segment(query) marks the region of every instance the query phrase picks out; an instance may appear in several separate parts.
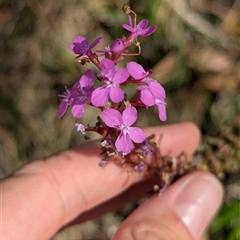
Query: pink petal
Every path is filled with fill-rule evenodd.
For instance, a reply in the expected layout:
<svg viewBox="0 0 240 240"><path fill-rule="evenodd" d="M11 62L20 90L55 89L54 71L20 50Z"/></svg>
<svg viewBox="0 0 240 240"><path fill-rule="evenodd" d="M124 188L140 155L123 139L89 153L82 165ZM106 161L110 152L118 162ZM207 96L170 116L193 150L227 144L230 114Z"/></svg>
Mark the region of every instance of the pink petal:
<svg viewBox="0 0 240 240"><path fill-rule="evenodd" d="M153 106L155 103L155 99L150 91L151 90L145 89L147 90L142 90L140 93L140 100L147 106Z"/></svg>
<svg viewBox="0 0 240 240"><path fill-rule="evenodd" d="M73 39L73 43L74 44L70 45L70 50L76 54L82 55L83 54L87 51L88 47L88 40L85 38L81 36L77 36Z"/></svg>
<svg viewBox="0 0 240 240"><path fill-rule="evenodd" d="M93 44L92 42L88 49L90 50L91 49L101 42L103 38L101 37L97 38L97 39L93 41Z"/></svg>
<svg viewBox="0 0 240 240"><path fill-rule="evenodd" d="M105 87L104 85L103 87L97 88L92 92L91 99L92 104L97 107L104 106L107 102L109 98L109 91L110 89Z"/></svg>
<svg viewBox="0 0 240 240"><path fill-rule="evenodd" d="M123 123L128 126L131 126L137 119L137 111L135 107L130 106L128 107L123 111L122 116Z"/></svg>
<svg viewBox="0 0 240 240"><path fill-rule="evenodd" d="M166 109L166 105L164 104L160 104L156 105L158 106L158 115L160 120L162 121L166 121L167 119Z"/></svg>
<svg viewBox="0 0 240 240"><path fill-rule="evenodd" d="M117 139L115 143L116 149L119 151L117 152L122 152L126 154L130 153L132 148L132 142L129 136L127 135L125 135L121 133L119 137Z"/></svg>
<svg viewBox="0 0 240 240"><path fill-rule="evenodd" d="M153 25L149 27L140 31L138 31L138 35L144 36L148 36L152 34L156 29L157 27L154 25Z"/></svg>
<svg viewBox="0 0 240 240"><path fill-rule="evenodd" d="M87 40L85 37L79 36L75 36L73 40L73 43L81 43Z"/></svg>
<svg viewBox="0 0 240 240"><path fill-rule="evenodd" d="M115 73L115 66L114 62L109 59L103 59L100 64L101 72L102 75L108 79L112 79Z"/></svg>
<svg viewBox="0 0 240 240"><path fill-rule="evenodd" d="M146 138L146 137L142 129L137 127L131 127L130 130L129 134L128 132L130 138L131 138L133 142L138 143L139 143L143 142Z"/></svg>
<svg viewBox="0 0 240 240"><path fill-rule="evenodd" d="M132 18L129 13L128 17L129 25L132 26L133 26L132 22Z"/></svg>
<svg viewBox="0 0 240 240"><path fill-rule="evenodd" d="M92 92L95 90L92 88L89 89L85 90L85 94L87 99L91 101Z"/></svg>
<svg viewBox="0 0 240 240"><path fill-rule="evenodd" d="M58 112L57 116L59 117L57 118L61 118L65 113L68 107L68 103L66 102L61 102L59 106Z"/></svg>
<svg viewBox="0 0 240 240"><path fill-rule="evenodd" d="M122 24L122 27L128 31L130 32L134 32L134 27L133 29L130 25L126 24Z"/></svg>
<svg viewBox="0 0 240 240"><path fill-rule="evenodd" d="M140 29L145 29L145 28L148 24L148 20L144 19L142 20L137 24L137 28Z"/></svg>
<svg viewBox="0 0 240 240"><path fill-rule="evenodd" d="M80 81L80 85L82 88L86 88L87 89L93 86L94 82L94 74L91 70L87 70L82 76L79 81Z"/></svg>
<svg viewBox="0 0 240 240"><path fill-rule="evenodd" d="M147 76L148 74L143 68L140 64L138 64L135 62L131 62L127 63L127 69L129 73L134 79L139 80Z"/></svg>
<svg viewBox="0 0 240 240"><path fill-rule="evenodd" d="M163 87L156 81L155 80L152 80L148 81L148 83L150 90L154 97L160 100L164 100L166 97L165 91Z"/></svg>
<svg viewBox="0 0 240 240"><path fill-rule="evenodd" d="M72 112L71 110L73 117L77 118L81 118L83 116L85 108L86 108L86 104L84 103L85 104L75 105L72 107Z"/></svg>
<svg viewBox="0 0 240 240"><path fill-rule="evenodd" d="M132 18L129 13L128 17L129 25L127 24L122 24L122 27L127 30L131 32L134 32L134 28L131 26L133 26L132 22Z"/></svg>
<svg viewBox="0 0 240 240"><path fill-rule="evenodd" d="M137 87L136 90L138 91L149 90L149 87L146 85L141 85Z"/></svg>
<svg viewBox="0 0 240 240"><path fill-rule="evenodd" d="M115 109L107 109L103 110L102 114L102 118L106 125L113 128L119 128L119 127L122 123L122 117L120 112Z"/></svg>
<svg viewBox="0 0 240 240"><path fill-rule="evenodd" d="M124 82L128 79L129 75L129 74L127 70L128 69L122 68L117 71L116 72L113 79L115 81L113 82L119 83L119 84Z"/></svg>
<svg viewBox="0 0 240 240"><path fill-rule="evenodd" d="M81 77L77 82L76 81L72 87L71 91L72 93L74 89L75 90L79 87L81 87L80 83Z"/></svg>
<svg viewBox="0 0 240 240"><path fill-rule="evenodd" d="M109 94L110 98L114 103L118 103L122 101L124 98L124 93L122 89L118 87L113 87L111 88L110 89Z"/></svg>

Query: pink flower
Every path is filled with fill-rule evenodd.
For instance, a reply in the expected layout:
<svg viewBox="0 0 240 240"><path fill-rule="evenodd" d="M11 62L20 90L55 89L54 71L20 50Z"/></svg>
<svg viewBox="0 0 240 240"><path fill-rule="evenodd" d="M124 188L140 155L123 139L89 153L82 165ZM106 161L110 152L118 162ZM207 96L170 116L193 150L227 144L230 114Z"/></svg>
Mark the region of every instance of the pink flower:
<svg viewBox="0 0 240 240"><path fill-rule="evenodd" d="M127 154L131 152L132 148L132 141L136 143L140 143L144 141L146 138L144 133L143 130L137 127L131 127L131 126L137 119L137 109L131 106L125 109L122 113L122 114L118 111L114 109L108 109L104 110L102 116L104 121L106 125L112 128L119 129L120 133L115 143L115 146L118 152L123 152L121 153Z"/></svg>
<svg viewBox="0 0 240 240"><path fill-rule="evenodd" d="M84 124L79 123L75 123L76 128L77 126L77 131L81 132L84 136L86 133L85 129L86 131L86 126L82 125Z"/></svg>
<svg viewBox="0 0 240 240"><path fill-rule="evenodd" d="M139 86L137 89L140 93L140 99L146 106L150 106L157 105L158 109L158 115L160 120L162 121L166 121L167 118L166 113L166 104L165 99L166 97L164 88L156 81L152 79L148 78L147 81L148 86L146 85Z"/></svg>
<svg viewBox="0 0 240 240"><path fill-rule="evenodd" d="M102 38L103 37L100 37L93 41L93 43L89 45L89 43L87 39L81 36L77 36L73 39L73 43L74 44L70 45L70 50L74 53L80 56L85 55L89 55L89 52L90 54L92 48L96 46L97 44L101 42Z"/></svg>
<svg viewBox="0 0 240 240"><path fill-rule="evenodd" d="M124 68L118 69L120 70L115 71L115 66L114 62L109 59L103 59L100 64L101 72L102 79L104 84L103 86L95 89L92 94L91 100L93 105L99 107L99 106L103 106L108 102L109 98L112 102L117 103L121 102L124 98L124 93L122 89L120 88L120 84L124 82L128 79L129 75L126 69Z"/></svg>
<svg viewBox="0 0 240 240"><path fill-rule="evenodd" d="M148 20L144 19L139 22L136 26L133 25L131 17L129 15L129 24L122 24L122 27L132 33L132 38L137 38L139 36L148 36L153 33L156 29L156 26L154 25L147 27L148 23Z"/></svg>
<svg viewBox="0 0 240 240"><path fill-rule="evenodd" d="M62 95L59 96L62 97L60 105L58 111L58 118L62 117L65 113L68 107L68 106L72 106L72 114L75 118L79 118L83 116L84 111L86 107L86 101L90 99L93 89L92 87L94 83L94 75L92 71L91 70L87 70L82 76L74 85L71 90L70 90L66 88L66 92Z"/></svg>
<svg viewBox="0 0 240 240"><path fill-rule="evenodd" d="M58 96L61 97L61 103L60 103L57 116L60 118L64 115L68 107L68 106L72 106L77 99L76 91L72 90L69 90L66 86L65 89L65 93Z"/></svg>

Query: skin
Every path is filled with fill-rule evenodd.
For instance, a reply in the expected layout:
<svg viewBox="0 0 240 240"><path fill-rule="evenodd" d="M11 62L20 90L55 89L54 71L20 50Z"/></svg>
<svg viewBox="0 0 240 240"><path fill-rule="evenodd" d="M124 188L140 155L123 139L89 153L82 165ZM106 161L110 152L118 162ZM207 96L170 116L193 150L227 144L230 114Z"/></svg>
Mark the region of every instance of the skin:
<svg viewBox="0 0 240 240"><path fill-rule="evenodd" d="M29 239L48 239L61 229L68 225L73 225L100 216L106 212L112 211L127 201L138 199L152 189L156 179L143 179L142 175L134 172L129 176L124 169L111 162L104 168L98 167L99 160L101 160L99 142L92 142L59 153L42 160L37 160L24 166L5 179L1 180L2 198L2 239L6 240ZM179 216L173 209L172 203L183 184L190 179L206 178L210 181L214 181L219 193L212 204L215 206L212 215L216 212L221 203L222 193L220 185L210 173L196 171L182 178L168 188L161 197L152 196L135 211L129 217L118 230L113 238L114 240L125 239L163 239L179 239L185 240L198 239L201 233L193 234L186 226ZM176 156L184 150L190 157L199 143L200 134L196 126L190 123L182 123L169 126L146 128L145 132L147 136L155 132L157 141L161 135L164 135L160 144L162 155ZM203 231L210 220L208 218L201 223Z"/></svg>

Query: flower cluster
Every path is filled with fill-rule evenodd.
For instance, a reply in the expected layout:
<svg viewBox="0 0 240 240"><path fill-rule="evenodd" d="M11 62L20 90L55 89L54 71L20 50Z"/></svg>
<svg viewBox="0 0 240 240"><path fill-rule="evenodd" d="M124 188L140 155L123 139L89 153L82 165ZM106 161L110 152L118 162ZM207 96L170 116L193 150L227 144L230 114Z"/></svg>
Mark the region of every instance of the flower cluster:
<svg viewBox="0 0 240 240"><path fill-rule="evenodd" d="M86 131L95 131L102 135L103 138L101 142L104 157L99 164L104 167L108 161L114 157L118 156L125 161L130 158L133 163L133 169L141 171L146 168L142 159L152 152L150 137L147 138L141 128L132 126L136 121L138 117L137 108L142 107L147 108L156 105L158 109L158 115L161 122L166 120L166 113L165 90L158 81L151 78L152 70L145 70L139 63L132 61L128 62L125 68L118 68L118 63L122 60L124 56L139 55L141 51L140 43L137 37L145 37L150 35L156 30L156 26L148 26L148 21L144 19L137 23L137 14L133 12L129 6L125 5L123 8L128 17L129 24L123 24L122 27L130 33L129 36L117 39L109 46L102 50L92 51L102 40L102 36L98 38L90 44L88 40L82 36L76 36L70 46L70 50L77 55L75 59L83 65L90 63L94 64L98 72L96 76L92 70L87 70L75 84L70 88L66 88L65 93L60 95L61 101L58 112L58 118L62 117L66 112L68 108L71 108L71 112L74 118L78 119L82 117L87 106L95 107L101 110L102 116L97 118L97 122L95 126L84 125L83 123L76 123L75 125L78 131L85 135ZM135 99L130 101L125 91L129 83L135 85ZM129 52L127 48L134 44L138 50L137 54ZM100 86L95 87L96 80L100 81Z"/></svg>

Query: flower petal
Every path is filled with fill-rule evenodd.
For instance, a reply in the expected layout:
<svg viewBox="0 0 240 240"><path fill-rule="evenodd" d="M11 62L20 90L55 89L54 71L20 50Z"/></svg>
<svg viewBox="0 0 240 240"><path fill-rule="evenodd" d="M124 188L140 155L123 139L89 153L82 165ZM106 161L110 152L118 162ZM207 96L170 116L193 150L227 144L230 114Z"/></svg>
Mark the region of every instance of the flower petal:
<svg viewBox="0 0 240 240"><path fill-rule="evenodd" d="M112 79L115 73L115 66L114 62L109 59L103 59L100 64L101 72L102 76L103 76L108 79Z"/></svg>
<svg viewBox="0 0 240 240"><path fill-rule="evenodd" d="M135 32L134 28L127 24L122 24L122 27L128 31L131 32Z"/></svg>
<svg viewBox="0 0 240 240"><path fill-rule="evenodd" d="M142 19L137 25L137 29L145 29L148 24L148 20L146 19Z"/></svg>
<svg viewBox="0 0 240 240"><path fill-rule="evenodd" d="M92 88L89 89L85 90L85 95L88 100L91 101L92 92L95 90Z"/></svg>
<svg viewBox="0 0 240 240"><path fill-rule="evenodd" d="M124 93L122 89L118 87L113 87L111 88L110 89L109 94L110 98L114 103L118 103L122 101L124 98Z"/></svg>
<svg viewBox="0 0 240 240"><path fill-rule="evenodd" d="M132 18L129 13L128 16L129 26L133 26L132 22Z"/></svg>
<svg viewBox="0 0 240 240"><path fill-rule="evenodd" d="M76 54L82 55L86 52L88 48L88 44L89 44L87 39L81 36L76 36L73 40L73 44L69 47L71 51L75 53Z"/></svg>
<svg viewBox="0 0 240 240"><path fill-rule="evenodd" d="M86 41L87 39L85 37L81 36L75 36L73 40L73 43L82 43Z"/></svg>
<svg viewBox="0 0 240 240"><path fill-rule="evenodd" d="M132 19L130 15L128 15L128 18L129 24L122 24L122 27L130 32L134 32L134 28L131 26L133 26L132 21Z"/></svg>
<svg viewBox="0 0 240 240"><path fill-rule="evenodd" d="M152 34L156 29L157 27L155 25L151 25L153 26L150 26L147 28L140 31L138 31L138 35L141 36L148 36Z"/></svg>
<svg viewBox="0 0 240 240"><path fill-rule="evenodd" d="M104 106L107 102L109 99L109 91L110 89L105 86L97 88L92 92L91 98L91 101L93 105L97 107L102 106Z"/></svg>
<svg viewBox="0 0 240 240"><path fill-rule="evenodd" d="M130 153L132 148L132 142L129 136L127 135L125 135L121 133L119 137L117 139L115 143L116 149L120 152L122 152L126 154Z"/></svg>
<svg viewBox="0 0 240 240"><path fill-rule="evenodd" d="M129 73L134 79L139 80L147 76L148 74L141 65L136 63L137 62L130 62L128 63L127 64L127 69Z"/></svg>
<svg viewBox="0 0 240 240"><path fill-rule="evenodd" d="M102 41L103 37L100 37L98 38L91 43L88 49L89 50L90 50Z"/></svg>
<svg viewBox="0 0 240 240"><path fill-rule="evenodd" d="M149 89L145 89L145 90L140 91L140 100L147 106L153 106L155 103L155 99Z"/></svg>
<svg viewBox="0 0 240 240"><path fill-rule="evenodd" d="M131 138L133 142L138 143L139 143L143 142L146 138L146 137L142 129L137 127L130 127L130 132L128 133L130 138Z"/></svg>
<svg viewBox="0 0 240 240"><path fill-rule="evenodd" d="M155 80L151 80L147 82L151 92L155 98L156 98L163 101L166 97L165 91L163 87Z"/></svg>
<svg viewBox="0 0 240 240"><path fill-rule="evenodd" d="M150 86L145 85L141 85L137 87L136 90L138 91L149 90L150 92L149 87Z"/></svg>
<svg viewBox="0 0 240 240"><path fill-rule="evenodd" d="M88 89L93 86L94 82L94 74L91 70L87 70L82 76L79 81L80 81L80 86L83 88Z"/></svg>
<svg viewBox="0 0 240 240"><path fill-rule="evenodd" d="M135 107L130 106L128 107L123 111L122 116L123 123L128 126L131 126L137 119L137 111Z"/></svg>
<svg viewBox="0 0 240 240"><path fill-rule="evenodd" d="M120 112L115 109L106 109L104 110L103 110L102 114L102 118L105 124L110 127L115 128L117 128L117 130L122 123L122 117Z"/></svg>
<svg viewBox="0 0 240 240"><path fill-rule="evenodd" d="M72 87L71 91L71 95L75 90L76 93L77 88L82 86L80 84L81 77L77 82L76 81ZM76 95L76 94L75 93L75 95Z"/></svg>
<svg viewBox="0 0 240 240"><path fill-rule="evenodd" d="M71 111L73 116L73 117L77 118L81 118L83 116L85 108L86 108L86 104L85 103L81 103L83 104L75 105L73 106Z"/></svg>
<svg viewBox="0 0 240 240"><path fill-rule="evenodd" d="M59 106L58 113L57 115L59 119L60 118L64 115L67 110L68 106L68 103L66 102L61 102Z"/></svg>
<svg viewBox="0 0 240 240"><path fill-rule="evenodd" d="M129 74L127 70L128 69L122 68L117 71L116 72L114 76L113 81L120 84L121 83L125 82L128 78L129 76Z"/></svg>
<svg viewBox="0 0 240 240"><path fill-rule="evenodd" d="M158 106L158 115L160 120L162 121L166 121L167 119L166 109L166 105L164 104L160 104L156 105Z"/></svg>

